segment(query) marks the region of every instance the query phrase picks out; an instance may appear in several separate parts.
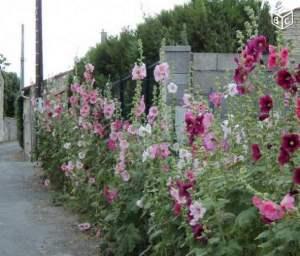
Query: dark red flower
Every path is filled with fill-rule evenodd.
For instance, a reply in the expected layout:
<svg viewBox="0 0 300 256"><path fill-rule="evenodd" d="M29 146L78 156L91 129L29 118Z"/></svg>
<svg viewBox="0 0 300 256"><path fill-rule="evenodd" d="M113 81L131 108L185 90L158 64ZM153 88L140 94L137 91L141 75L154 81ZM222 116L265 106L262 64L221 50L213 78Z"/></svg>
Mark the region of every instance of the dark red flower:
<svg viewBox="0 0 300 256"><path fill-rule="evenodd" d="M296 184L300 184L300 167L299 167L295 169L294 168L293 175L293 182Z"/></svg>
<svg viewBox="0 0 300 256"><path fill-rule="evenodd" d="M235 81L237 85L242 84L247 80L248 76L248 72L244 67L240 66L238 66L238 67L235 71L234 77L234 81Z"/></svg>
<svg viewBox="0 0 300 256"><path fill-rule="evenodd" d="M286 164L290 161L290 157L289 152L282 147L281 146L280 151L278 157L278 161L281 166L282 164L282 166Z"/></svg>
<svg viewBox="0 0 300 256"><path fill-rule="evenodd" d="M265 119L269 118L269 113L263 112L261 114L260 112L259 119L260 121L264 121Z"/></svg>
<svg viewBox="0 0 300 256"><path fill-rule="evenodd" d="M236 88L238 92L239 95L244 95L246 92L246 88L244 86L240 85L239 84Z"/></svg>
<svg viewBox="0 0 300 256"><path fill-rule="evenodd" d="M291 153L295 152L300 146L300 139L298 134L296 134L290 133L292 134L287 134L283 135L282 140L281 146L287 151Z"/></svg>
<svg viewBox="0 0 300 256"><path fill-rule="evenodd" d="M176 183L179 190L179 193L180 197L184 197L187 201L187 205L190 205L192 201L191 195L189 191L187 191L193 187L193 184L190 182L185 182L178 180Z"/></svg>
<svg viewBox="0 0 300 256"><path fill-rule="evenodd" d="M202 235L204 231L204 229L202 225L200 224L198 224L192 227L192 231L194 235L194 238L197 240L202 240Z"/></svg>
<svg viewBox="0 0 300 256"><path fill-rule="evenodd" d="M173 212L175 216L179 216L181 212L181 205L179 203L175 202L173 206Z"/></svg>
<svg viewBox="0 0 300 256"><path fill-rule="evenodd" d="M297 70L296 68L294 76L297 82L300 83L300 65L299 63Z"/></svg>
<svg viewBox="0 0 300 256"><path fill-rule="evenodd" d="M269 113L273 106L273 101L271 96L267 95L260 97L259 102L260 111L264 113Z"/></svg>
<svg viewBox="0 0 300 256"><path fill-rule="evenodd" d="M256 162L257 161L262 157L262 155L258 144L254 144L251 146L252 152L252 160Z"/></svg>
<svg viewBox="0 0 300 256"><path fill-rule="evenodd" d="M290 90L292 86L295 82L295 81L292 75L285 69L278 71L277 76L277 81L278 85L282 87L282 88L286 90Z"/></svg>

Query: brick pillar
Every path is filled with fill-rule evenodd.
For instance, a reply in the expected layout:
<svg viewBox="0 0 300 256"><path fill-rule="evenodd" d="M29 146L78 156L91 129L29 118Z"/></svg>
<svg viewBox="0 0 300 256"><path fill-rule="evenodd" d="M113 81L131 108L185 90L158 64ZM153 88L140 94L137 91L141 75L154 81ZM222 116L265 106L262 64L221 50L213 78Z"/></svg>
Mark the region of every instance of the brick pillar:
<svg viewBox="0 0 300 256"><path fill-rule="evenodd" d="M175 117L176 125L176 129L178 140L181 140L184 128L184 110L181 105L182 105L182 100L185 90L188 88L190 80L191 56L191 46L165 46L163 49L163 57L162 61L167 62L170 66L170 82L175 83L178 87L176 98L176 119ZM170 102L170 97L168 97L166 102Z"/></svg>
<svg viewBox="0 0 300 256"><path fill-rule="evenodd" d="M283 35L286 41L287 40L291 40L293 44L294 48L293 54L292 55L292 60L293 58L296 63L296 64L300 64L300 8L296 8L294 11L294 20L293 25L292 25L287 28L283 30Z"/></svg>

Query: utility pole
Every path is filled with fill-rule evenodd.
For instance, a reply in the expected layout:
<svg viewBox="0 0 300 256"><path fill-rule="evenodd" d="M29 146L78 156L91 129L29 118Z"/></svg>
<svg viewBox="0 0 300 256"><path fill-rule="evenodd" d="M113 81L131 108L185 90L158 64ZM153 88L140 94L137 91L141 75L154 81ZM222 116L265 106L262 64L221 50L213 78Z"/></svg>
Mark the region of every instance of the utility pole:
<svg viewBox="0 0 300 256"><path fill-rule="evenodd" d="M40 104L41 99L42 95L43 85L43 47L42 26L42 0L36 0L36 82L35 95L37 102L37 104Z"/></svg>
<svg viewBox="0 0 300 256"><path fill-rule="evenodd" d="M21 62L20 79L20 89L21 91L24 87L24 60L25 62L24 53L24 24L22 24L21 27Z"/></svg>

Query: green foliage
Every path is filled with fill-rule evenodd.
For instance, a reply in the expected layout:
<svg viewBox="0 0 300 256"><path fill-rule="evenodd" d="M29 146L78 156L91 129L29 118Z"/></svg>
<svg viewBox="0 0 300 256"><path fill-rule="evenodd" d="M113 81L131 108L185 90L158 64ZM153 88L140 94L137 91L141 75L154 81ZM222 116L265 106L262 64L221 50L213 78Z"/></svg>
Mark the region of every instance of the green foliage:
<svg viewBox="0 0 300 256"><path fill-rule="evenodd" d="M24 121L23 117L24 111L23 107L24 109L23 103L24 105L24 98L20 96L19 96L16 101L16 112L17 130L17 136L19 144L23 149L24 147Z"/></svg>
<svg viewBox="0 0 300 256"><path fill-rule="evenodd" d="M10 117L14 117L16 112L15 105L20 86L20 81L16 73L8 72L3 72L4 82L4 112L6 116Z"/></svg>

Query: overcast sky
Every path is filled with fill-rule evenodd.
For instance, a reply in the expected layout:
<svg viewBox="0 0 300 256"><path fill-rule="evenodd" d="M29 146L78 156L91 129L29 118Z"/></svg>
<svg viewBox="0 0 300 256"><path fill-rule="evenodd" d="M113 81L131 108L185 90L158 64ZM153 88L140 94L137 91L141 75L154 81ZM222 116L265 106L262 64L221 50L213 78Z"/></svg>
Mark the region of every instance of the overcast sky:
<svg viewBox="0 0 300 256"><path fill-rule="evenodd" d="M185 4L190 0L82 0L43 0L43 13L44 53L44 73L46 77L65 71L72 68L76 56L80 57L84 55L88 49L100 41L100 33L103 28L110 35L117 35L123 27L128 26L133 28L139 23L143 21L143 15L154 15L158 13L163 9L170 9L179 4ZM21 23L25 24L25 84L27 85L34 80L35 54L34 56L35 22L35 0L0 0L0 52L6 56L11 64L8 70L19 73L20 67L20 59ZM283 0L287 5L295 7L300 0Z"/></svg>

